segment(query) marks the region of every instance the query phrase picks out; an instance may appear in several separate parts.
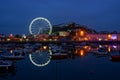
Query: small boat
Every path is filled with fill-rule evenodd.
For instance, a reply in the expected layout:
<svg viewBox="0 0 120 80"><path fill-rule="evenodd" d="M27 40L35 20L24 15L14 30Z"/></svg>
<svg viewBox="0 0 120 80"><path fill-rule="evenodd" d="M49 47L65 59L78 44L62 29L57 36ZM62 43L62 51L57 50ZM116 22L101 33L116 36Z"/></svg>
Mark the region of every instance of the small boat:
<svg viewBox="0 0 120 80"><path fill-rule="evenodd" d="M91 52L95 55L102 56L108 56L109 55L107 50L105 48L101 48L99 49Z"/></svg>
<svg viewBox="0 0 120 80"><path fill-rule="evenodd" d="M14 60L24 59L24 56L20 55L1 55L1 56L3 59Z"/></svg>
<svg viewBox="0 0 120 80"><path fill-rule="evenodd" d="M63 54L59 53L56 53L51 55L51 59L56 59L57 60L64 59L68 58L68 54L62 53Z"/></svg>
<svg viewBox="0 0 120 80"><path fill-rule="evenodd" d="M4 49L0 49L0 53L4 53L6 51Z"/></svg>
<svg viewBox="0 0 120 80"><path fill-rule="evenodd" d="M13 60L17 60L25 58L24 57L21 53L17 53L13 52L11 53L7 51L6 52L0 55L2 59Z"/></svg>
<svg viewBox="0 0 120 80"><path fill-rule="evenodd" d="M116 62L120 61L120 55L113 55L115 56L111 56L111 61L115 61Z"/></svg>
<svg viewBox="0 0 120 80"><path fill-rule="evenodd" d="M12 61L6 61L0 60L0 68L7 68L11 66L12 66L13 62L12 64Z"/></svg>

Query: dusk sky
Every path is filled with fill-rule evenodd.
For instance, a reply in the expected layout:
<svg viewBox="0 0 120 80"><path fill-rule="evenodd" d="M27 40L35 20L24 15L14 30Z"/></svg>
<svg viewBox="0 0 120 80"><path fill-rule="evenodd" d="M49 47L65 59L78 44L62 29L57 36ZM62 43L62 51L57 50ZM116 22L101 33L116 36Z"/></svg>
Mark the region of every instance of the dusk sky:
<svg viewBox="0 0 120 80"><path fill-rule="evenodd" d="M33 19L37 17L44 17L48 19L51 23L53 25L64 23L73 22L75 22L79 24L89 26L87 27L95 29L98 31L116 31L120 32L120 0L0 0L0 33L4 33L7 34L11 33L16 34L25 34L29 33L28 29L29 25L32 20Z"/></svg>

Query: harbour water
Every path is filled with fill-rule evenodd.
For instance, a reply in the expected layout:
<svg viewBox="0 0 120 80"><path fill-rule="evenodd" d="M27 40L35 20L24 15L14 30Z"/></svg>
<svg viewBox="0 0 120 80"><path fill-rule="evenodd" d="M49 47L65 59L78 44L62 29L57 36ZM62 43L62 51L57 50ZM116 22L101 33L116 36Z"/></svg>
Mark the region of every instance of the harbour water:
<svg viewBox="0 0 120 80"><path fill-rule="evenodd" d="M24 59L18 60L12 60L13 63L12 68L11 68L8 70L4 70L0 68L0 80L76 80L114 80L112 79L118 80L120 79L119 75L120 71L120 45L116 44L102 45L91 44L87 45L83 45L77 44L75 46L68 44L70 45L65 44L59 45L53 44L49 44L51 45L41 45L31 52L24 53ZM98 51L103 49L103 48L107 50L107 54L104 50L104 52L96 52ZM117 59L115 58L112 59L112 56L118 56ZM23 49L24 48L20 49L23 50ZM33 47L33 44L32 45ZM34 47L35 49L35 46Z"/></svg>

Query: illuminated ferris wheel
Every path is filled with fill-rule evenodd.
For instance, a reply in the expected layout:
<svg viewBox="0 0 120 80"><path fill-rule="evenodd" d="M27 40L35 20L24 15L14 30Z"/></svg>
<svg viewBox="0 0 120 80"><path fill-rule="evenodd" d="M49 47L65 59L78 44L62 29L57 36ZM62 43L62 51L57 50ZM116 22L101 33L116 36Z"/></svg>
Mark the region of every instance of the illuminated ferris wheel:
<svg viewBox="0 0 120 80"><path fill-rule="evenodd" d="M36 17L38 18L33 19L30 24L29 26L29 30L30 34L34 35L41 34L51 34L52 32L52 26L49 20L45 18L41 17Z"/></svg>
<svg viewBox="0 0 120 80"><path fill-rule="evenodd" d="M29 58L32 63L36 66L40 67L45 66L48 64L49 64L51 57L50 55L52 55L52 51L50 50L46 51L42 51L38 50L36 51L31 54L29 54Z"/></svg>

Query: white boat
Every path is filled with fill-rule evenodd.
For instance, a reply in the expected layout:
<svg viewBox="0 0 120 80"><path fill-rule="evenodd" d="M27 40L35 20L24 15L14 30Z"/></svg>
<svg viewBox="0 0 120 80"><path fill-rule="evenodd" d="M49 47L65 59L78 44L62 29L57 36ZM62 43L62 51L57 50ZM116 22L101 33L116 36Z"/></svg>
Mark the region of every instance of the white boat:
<svg viewBox="0 0 120 80"><path fill-rule="evenodd" d="M19 53L11 52L11 53L7 51L6 52L0 55L2 57L0 58L6 59L10 59L14 60L23 59L25 57L20 53Z"/></svg>
<svg viewBox="0 0 120 80"><path fill-rule="evenodd" d="M11 66L12 66L13 63L10 61L6 61L0 60L0 68L3 67L1 68L5 67L7 68Z"/></svg>
<svg viewBox="0 0 120 80"><path fill-rule="evenodd" d="M24 56L20 55L2 55L0 56L4 59L12 59L13 60L24 59Z"/></svg>
<svg viewBox="0 0 120 80"><path fill-rule="evenodd" d="M26 54L27 53L32 53L34 50L34 48L28 47L30 48L25 48L21 51Z"/></svg>
<svg viewBox="0 0 120 80"><path fill-rule="evenodd" d="M68 54L62 53L54 53L56 54L52 54L51 57L53 59L58 59L56 60L64 59L68 58Z"/></svg>
<svg viewBox="0 0 120 80"><path fill-rule="evenodd" d="M100 48L100 49L92 51L93 54L94 52L94 55L103 56L109 55L107 50L104 48Z"/></svg>

